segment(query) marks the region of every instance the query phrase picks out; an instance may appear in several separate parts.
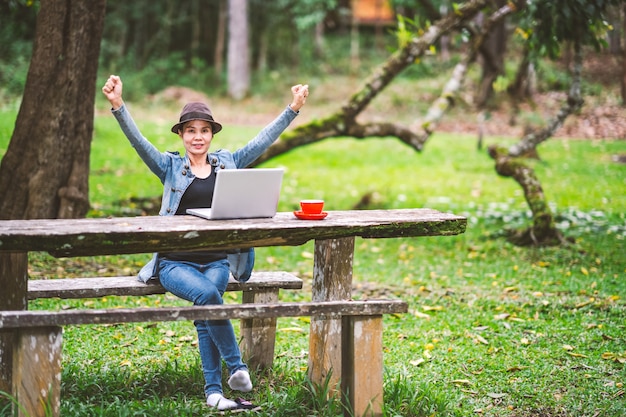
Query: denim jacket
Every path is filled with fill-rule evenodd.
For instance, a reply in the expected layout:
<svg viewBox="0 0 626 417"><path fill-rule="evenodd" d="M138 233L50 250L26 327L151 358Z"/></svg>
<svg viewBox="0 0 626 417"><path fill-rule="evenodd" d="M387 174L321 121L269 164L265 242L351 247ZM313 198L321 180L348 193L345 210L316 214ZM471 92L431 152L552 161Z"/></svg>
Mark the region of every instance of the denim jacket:
<svg viewBox="0 0 626 417"><path fill-rule="evenodd" d="M124 133L140 157L149 168L160 180L164 187L161 206L159 214L167 216L175 214L184 193L195 177L190 168L190 163L187 155L181 155L177 152L161 152L141 134L125 105L112 111ZM273 121L264 128L250 141L244 146L234 152L221 149L208 154L207 159L216 172L222 169L244 168L254 161L273 143L295 118L299 114L287 106L283 112ZM241 281L245 281L249 278L254 261L254 251L251 249L228 255L231 272L235 278ZM140 270L138 277L141 281L146 282L150 279L157 277L157 254L154 254L152 260Z"/></svg>

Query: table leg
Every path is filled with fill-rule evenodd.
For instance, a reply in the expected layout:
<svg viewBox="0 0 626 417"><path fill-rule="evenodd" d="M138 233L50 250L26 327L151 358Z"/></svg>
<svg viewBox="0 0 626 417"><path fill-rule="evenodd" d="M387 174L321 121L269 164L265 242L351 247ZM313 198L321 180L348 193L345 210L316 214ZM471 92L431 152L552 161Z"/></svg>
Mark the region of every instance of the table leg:
<svg viewBox="0 0 626 417"><path fill-rule="evenodd" d="M312 301L346 300L351 299L352 273L355 237L320 240L315 240L314 266L312 292ZM308 372L310 380L316 384L322 385L330 374L329 381L329 389L334 389L340 380L342 371L341 360L341 336L342 320L319 317L311 317Z"/></svg>
<svg viewBox="0 0 626 417"><path fill-rule="evenodd" d="M13 368L14 388L14 396L20 405L17 415L18 417L41 416L60 417L62 333L62 327L49 327L47 328L31 328L18 331L17 341L14 347L14 364Z"/></svg>
<svg viewBox="0 0 626 417"><path fill-rule="evenodd" d="M0 310L27 310L28 261L27 252L0 252L0 287L3 295L0 298ZM16 340L16 332L8 330L9 331L0 331L0 390L11 394L14 390L12 385L13 355L13 347ZM4 403L2 398L0 398L0 406Z"/></svg>

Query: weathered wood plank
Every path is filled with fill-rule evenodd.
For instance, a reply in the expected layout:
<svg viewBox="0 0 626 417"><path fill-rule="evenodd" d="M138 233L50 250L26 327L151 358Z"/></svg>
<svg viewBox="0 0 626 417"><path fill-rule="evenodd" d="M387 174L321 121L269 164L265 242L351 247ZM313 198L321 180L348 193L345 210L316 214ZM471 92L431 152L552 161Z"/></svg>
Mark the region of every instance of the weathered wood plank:
<svg viewBox="0 0 626 417"><path fill-rule="evenodd" d="M150 216L102 219L4 220L0 222L0 250L46 251L58 256L83 256L207 249L227 249L249 247L300 245L312 239L326 239L356 236L367 238L388 238L418 236L439 236L462 234L466 227L466 218L429 209L403 209L396 210L331 211L326 219L314 222L297 220L292 213L278 213L273 219L245 219L234 221L209 221L192 216Z"/></svg>
<svg viewBox="0 0 626 417"><path fill-rule="evenodd" d="M339 239L315 240L313 284L313 301L318 302L351 299L352 270L355 238L351 237ZM342 325L341 318L323 317L312 316L311 320L308 369L308 374L311 381L317 384L323 384L330 372L329 387L337 387L341 377L341 329Z"/></svg>
<svg viewBox="0 0 626 417"><path fill-rule="evenodd" d="M27 307L26 284L28 276L28 259L27 252L0 252L0 288L2 288L2 296L0 296L0 310L25 310ZM13 346L16 341L16 333L12 331L0 331L0 391L12 393L13 351ZM2 405L4 400L0 399L0 405Z"/></svg>
<svg viewBox="0 0 626 417"><path fill-rule="evenodd" d="M61 375L62 327L44 327L38 328L22 329L18 331L17 342L14 347L14 362L13 366L14 390L13 395L18 401L20 405L17 411L18 417L41 416L52 416L56 417L60 415Z"/></svg>
<svg viewBox="0 0 626 417"><path fill-rule="evenodd" d="M348 315L366 316L373 315L405 313L409 310L406 302L399 300L368 300L366 301L338 301L265 304L230 304L203 306L177 307L159 307L155 308L74 310L57 311L52 314L48 311L0 311L0 329L8 329L93 324L110 324L130 322L188 321L199 320L244 319L281 317L319 316L338 317Z"/></svg>
<svg viewBox="0 0 626 417"><path fill-rule="evenodd" d="M370 316L366 317L348 316L343 318L342 339L342 378L341 383L344 400L349 403L348 409L352 410L354 416L383 417L383 346L382 342L383 328L382 316Z"/></svg>
<svg viewBox="0 0 626 417"><path fill-rule="evenodd" d="M271 317L269 318L261 318L243 319L240 324L241 336L241 341L240 346L242 354L248 366L252 369L270 369L273 364L275 345L277 317ZM248 291L243 293L242 298L242 303L247 304L275 304L279 302L279 289L271 290L267 289L263 291Z"/></svg>
<svg viewBox="0 0 626 417"><path fill-rule="evenodd" d="M28 280L28 298L32 299L57 297L62 299L81 298L94 298L117 295L122 296L141 296L166 293L165 289L156 281L150 281L146 284L140 281L134 276L69 278L44 280ZM303 285L302 280L291 274L283 271L254 271L249 281L242 284L231 278L227 287L227 291L254 291L262 289L301 289Z"/></svg>

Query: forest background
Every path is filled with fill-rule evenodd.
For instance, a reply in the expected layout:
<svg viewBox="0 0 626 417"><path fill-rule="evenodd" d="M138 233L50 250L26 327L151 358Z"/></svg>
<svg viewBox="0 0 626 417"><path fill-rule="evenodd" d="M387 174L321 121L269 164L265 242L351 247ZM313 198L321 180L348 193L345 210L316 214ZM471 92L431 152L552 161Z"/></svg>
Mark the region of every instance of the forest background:
<svg viewBox="0 0 626 417"><path fill-rule="evenodd" d="M517 74L525 40L514 19L507 21L504 69L490 85L489 99L477 106L483 72L479 63L470 69L463 86L422 155L392 138L359 140L338 137L282 156L270 163L287 166L295 179L285 191L281 209L289 211L302 193L323 194L331 209L428 206L469 216L471 228L459 239L386 243L362 242L357 251L365 253L356 264L355 296L399 296L411 302L411 317L389 319L386 343L391 375L386 377L386 415L610 416L623 414L624 312L624 188L625 120L621 90L624 15L618 6L610 12L611 28L601 49L585 48L582 89L586 104L553 134L560 139L539 149L535 169L546 182L557 224L571 243L560 248L521 249L504 241L502 230L530 222L522 193L510 182L496 176L480 143L508 143L545 122L566 101L572 78L573 51L565 43L555 59L535 60L531 97L515 105L505 91ZM228 82L227 53L219 48L220 11L226 10L226 1L164 1L108 2L101 47L97 86L112 72L124 76L126 97L146 133L165 148L172 144L162 134L186 100L207 99L222 122L234 128L232 137L223 137L227 148L272 118L284 105L289 84L309 82L313 94L296 125L304 125L330 114L360 88L364 80L400 46L403 25L418 33L429 25L428 2L396 2L403 20L360 22L356 34L348 5L331 1L250 1L250 88L242 98L233 98ZM171 355L172 331L181 340L190 337L189 329L156 327L136 339L124 339L138 329L70 329L65 354L70 358L64 370L64 415L129 415L150 409L150 415L167 415L174 408L182 415L201 413L193 354L174 356L180 368L174 369L160 355ZM111 123L106 103L96 94L96 126L92 156L89 216L154 213L160 190L149 174L128 166L137 164L131 148L114 158L107 150L119 148L119 133ZM360 116L367 120L412 123L428 112L468 47L468 33L461 31L438 44L398 76ZM0 156L5 154L26 82L38 2L2 1L0 72L1 89ZM259 386L272 386L272 392L253 393L271 415L305 415L296 405L318 415L336 415L337 406L325 402L322 388L307 387L299 354L307 323L285 322L281 336L283 351L274 374L262 377ZM60 262L41 256L31 277L46 278L97 271L103 274L133 273L143 260L134 257ZM261 252L259 268L287 268L310 280L310 249L306 247ZM118 347L155 343L166 348L141 358L128 351L120 363ZM158 394L139 389L141 383L157 379ZM90 352L89 339L102 338L104 352ZM125 300L97 300L92 306L117 306ZM455 3L433 2L436 11L454 9ZM126 188L123 177L131 173L137 184ZM296 172L315 172L316 182ZM176 302L167 298L144 303ZM45 303L32 308L51 308ZM393 159L379 157L390 152ZM54 308L72 308L61 303Z"/></svg>

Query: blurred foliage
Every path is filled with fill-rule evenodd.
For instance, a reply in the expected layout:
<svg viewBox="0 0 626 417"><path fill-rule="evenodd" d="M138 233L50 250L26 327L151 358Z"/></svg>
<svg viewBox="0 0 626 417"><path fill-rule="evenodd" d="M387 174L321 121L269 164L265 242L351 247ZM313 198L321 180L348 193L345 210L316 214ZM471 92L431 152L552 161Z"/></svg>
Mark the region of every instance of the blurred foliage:
<svg viewBox="0 0 626 417"><path fill-rule="evenodd" d="M624 0L545 0L543 1L528 1L526 6L527 10L521 14L520 26L525 32L530 49L540 56L547 56L551 58L557 58L560 54L563 45L569 43L578 43L592 46L598 50L607 44L604 40L606 33L612 29L608 23L607 14L608 7L621 5Z"/></svg>
<svg viewBox="0 0 626 417"><path fill-rule="evenodd" d="M254 77L275 79L302 74L321 77L338 73L365 76L392 51L417 36L443 13L452 10L455 3L445 0L391 0L398 17L399 26L395 28L361 25L359 29L359 57L356 66L352 54L354 41L350 32L351 23L350 4L349 0L279 0L275 1L249 0L251 44L251 62ZM216 68L216 51L219 46L219 15L228 2L224 0L192 0L182 3L175 0L138 0L131 2L108 1L100 58L101 73L133 73L135 85L142 88L144 93L153 93L168 85L198 86L223 90L224 68ZM607 14L617 10L621 0L544 0L529 2L510 19L516 34L510 41L512 51L520 50L515 44L531 47L535 59L543 56L558 57L568 44L577 40L600 49L609 30L620 30L610 26ZM0 82L3 94L20 95L26 81L40 0L0 0ZM424 77L432 74L429 63L421 62L401 75L411 77ZM546 83L547 88L561 88L568 83L568 74L550 73ZM451 35L450 46L452 51L462 51L470 35L466 32ZM432 56L437 56L438 44L431 51Z"/></svg>

